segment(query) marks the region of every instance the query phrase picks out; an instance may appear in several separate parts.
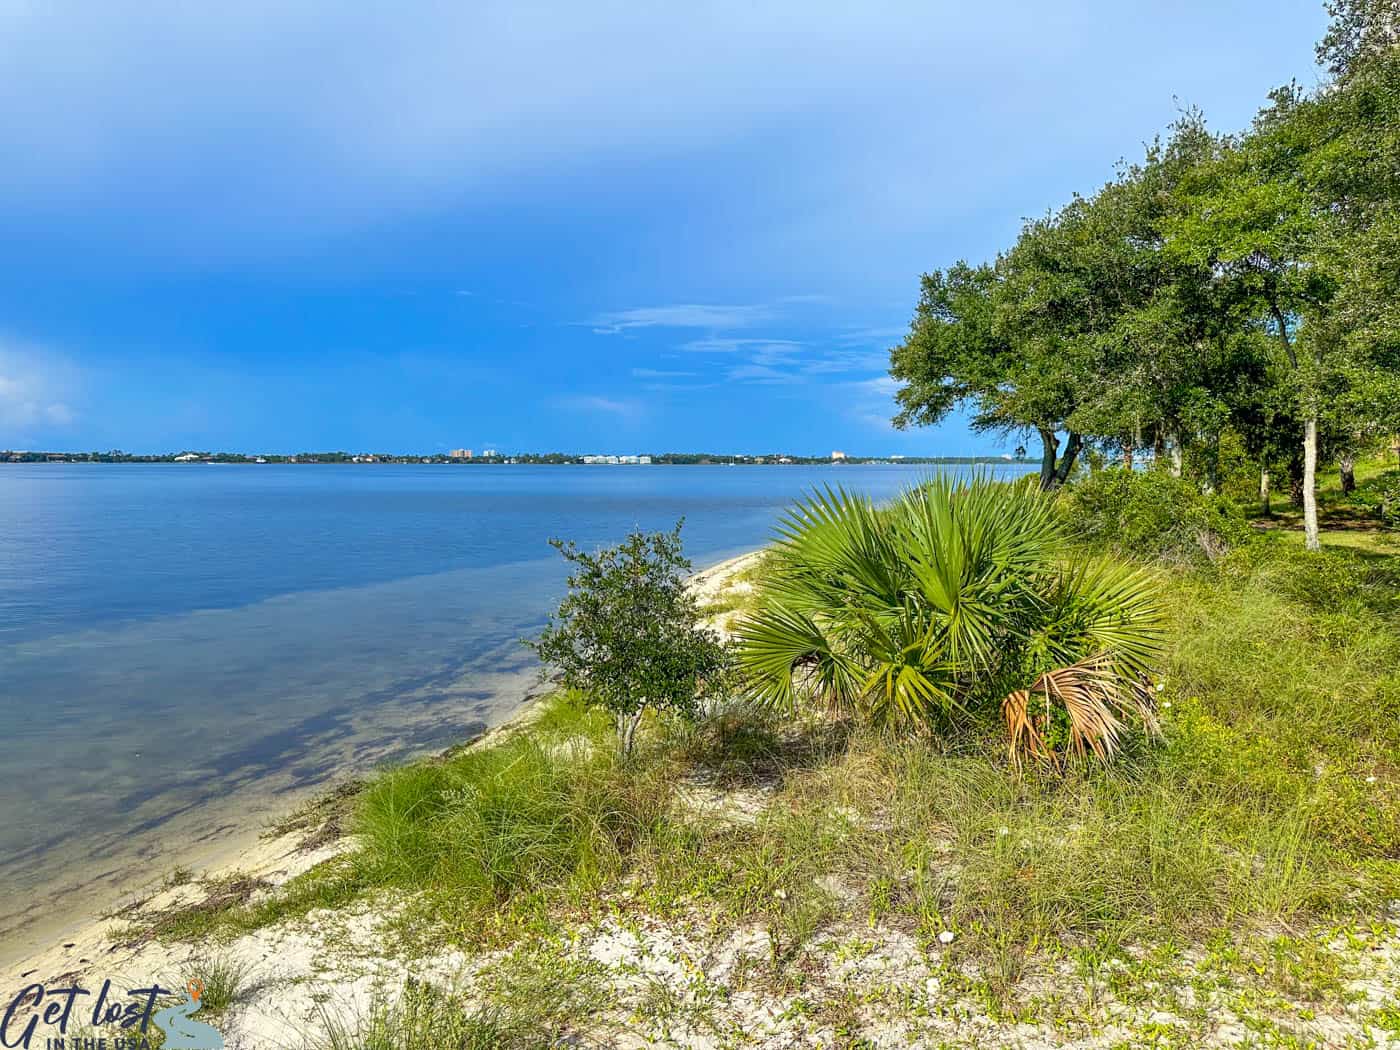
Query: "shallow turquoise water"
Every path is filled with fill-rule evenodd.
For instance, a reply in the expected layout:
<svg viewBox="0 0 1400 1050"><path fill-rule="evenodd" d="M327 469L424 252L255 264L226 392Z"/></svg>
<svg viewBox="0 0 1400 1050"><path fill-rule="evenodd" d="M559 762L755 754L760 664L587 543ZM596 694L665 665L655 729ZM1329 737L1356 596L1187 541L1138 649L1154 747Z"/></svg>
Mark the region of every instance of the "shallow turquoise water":
<svg viewBox="0 0 1400 1050"><path fill-rule="evenodd" d="M883 499L927 472L914 467L795 467L222 466L190 465L0 465L0 785L0 952L70 890L92 899L144 870L154 877L190 844L210 843L329 777L439 747L501 720L537 680L521 638L536 631L562 588L565 567L546 541L556 535L590 547L617 540L632 527L665 528L684 516L686 547L697 568L765 542L782 508L813 486L836 483Z"/></svg>

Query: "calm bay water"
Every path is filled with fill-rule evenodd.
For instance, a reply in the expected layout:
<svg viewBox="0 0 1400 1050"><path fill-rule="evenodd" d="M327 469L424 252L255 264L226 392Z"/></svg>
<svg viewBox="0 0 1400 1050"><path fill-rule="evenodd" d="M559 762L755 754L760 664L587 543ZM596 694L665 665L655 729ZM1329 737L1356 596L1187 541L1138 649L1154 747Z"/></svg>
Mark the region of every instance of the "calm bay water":
<svg viewBox="0 0 1400 1050"><path fill-rule="evenodd" d="M314 784L449 744L509 716L537 681L522 639L536 631L563 588L564 564L545 542L554 535L591 547L619 540L630 528L665 529L684 516L686 549L698 568L764 543L784 506L816 485L838 484L884 499L927 471L910 467L652 467L223 466L189 465L0 465L0 795L0 957L19 955L39 937L46 919L95 905L141 876L158 877L178 859L196 858Z"/></svg>

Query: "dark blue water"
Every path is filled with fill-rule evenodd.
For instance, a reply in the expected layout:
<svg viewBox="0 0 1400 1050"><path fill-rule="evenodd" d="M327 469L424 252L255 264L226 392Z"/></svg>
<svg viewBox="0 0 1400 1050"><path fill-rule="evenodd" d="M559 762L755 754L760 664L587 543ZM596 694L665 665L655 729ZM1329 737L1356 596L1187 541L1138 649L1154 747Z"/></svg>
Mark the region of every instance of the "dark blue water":
<svg viewBox="0 0 1400 1050"><path fill-rule="evenodd" d="M221 466L189 465L0 465L0 785L0 953L25 938L25 925L59 889L120 885L137 870L156 876L191 844L216 842L254 815L285 807L290 794L335 776L445 745L501 719L517 706L536 679L521 638L537 630L562 589L564 563L546 544L554 535L591 546L617 541L631 528L661 529L684 517L686 547L697 568L764 543L781 509L815 485L838 484L884 499L923 474L920 469L888 466L796 467Z"/></svg>

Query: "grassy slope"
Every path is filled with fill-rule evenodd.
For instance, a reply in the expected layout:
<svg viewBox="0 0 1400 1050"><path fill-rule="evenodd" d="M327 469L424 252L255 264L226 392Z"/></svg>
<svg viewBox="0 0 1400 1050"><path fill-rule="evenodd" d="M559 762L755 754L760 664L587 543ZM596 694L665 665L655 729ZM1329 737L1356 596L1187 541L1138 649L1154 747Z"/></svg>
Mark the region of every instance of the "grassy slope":
<svg viewBox="0 0 1400 1050"><path fill-rule="evenodd" d="M394 900L399 951L432 953L446 943L504 952L504 974L468 1017L500 1044L604 1024L621 1010L649 1030L721 1023L731 995L766 994L836 1045L856 1045L882 1011L909 1014L911 995L942 1021L972 1007L997 1025L1020 1021L1068 1038L1127 1024L1126 1045L1194 1046L1225 1037L1219 1019L1228 1014L1250 1046L1345 1045L1316 1019L1351 1017L1353 1046L1400 1032L1400 1009L1374 1002L1350 1005L1367 950L1393 936L1400 890L1400 558L1390 536L1353 527L1343 549L1310 559L1285 537L1268 537L1210 567L1164 578L1174 625L1162 692L1164 740L1139 742L1113 769L1083 768L1063 777L1009 772L995 727L975 727L959 742L885 740L853 727L727 710L696 726L651 724L635 767L619 766L604 722L561 699L526 733L489 748L384 774L357 799L353 823L362 847L260 904L166 919L166 936L228 935L357 898ZM671 923L713 943L737 930L758 931L763 955L713 999L663 986L621 1005L605 974L562 947L557 930L587 931L606 921ZM923 948L922 965L943 991L930 1003L923 988L869 982L855 999L813 960L857 956L896 933ZM376 1029L459 1022L411 996L402 1015L374 1017ZM379 1045L341 1031L336 1045ZM722 803L699 812L696 796Z"/></svg>

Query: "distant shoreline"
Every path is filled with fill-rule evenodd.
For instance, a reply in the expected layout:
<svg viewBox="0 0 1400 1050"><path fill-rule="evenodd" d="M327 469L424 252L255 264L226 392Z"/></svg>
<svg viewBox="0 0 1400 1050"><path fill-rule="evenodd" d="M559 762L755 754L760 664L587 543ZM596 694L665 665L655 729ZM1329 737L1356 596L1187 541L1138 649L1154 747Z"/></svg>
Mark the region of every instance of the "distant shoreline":
<svg viewBox="0 0 1400 1050"><path fill-rule="evenodd" d="M249 455L230 453L187 453L144 456L106 453L24 452L0 450L0 464L72 464L141 465L164 464L183 466L214 465L322 465L559 466L842 466L861 465L1034 466L1030 459L998 456L953 457L875 456L806 457L782 456L731 456L674 453L628 457L560 454L457 458L439 455L424 456L369 453L316 453L289 455Z"/></svg>

